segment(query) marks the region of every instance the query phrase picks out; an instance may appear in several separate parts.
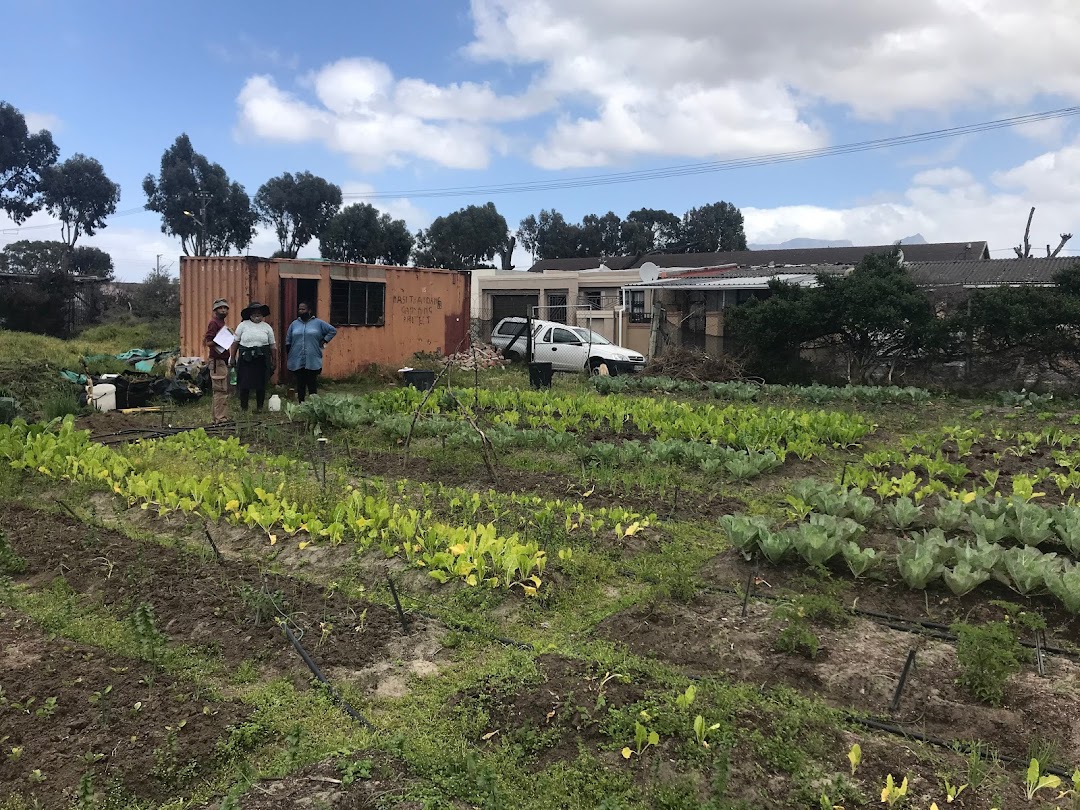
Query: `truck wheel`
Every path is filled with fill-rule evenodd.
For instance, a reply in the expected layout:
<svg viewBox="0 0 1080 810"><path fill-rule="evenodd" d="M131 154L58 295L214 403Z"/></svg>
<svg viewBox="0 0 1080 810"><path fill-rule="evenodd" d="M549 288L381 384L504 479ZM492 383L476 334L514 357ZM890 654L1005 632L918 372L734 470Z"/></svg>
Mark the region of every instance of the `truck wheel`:
<svg viewBox="0 0 1080 810"><path fill-rule="evenodd" d="M524 355L518 351L512 350L508 350L503 353L503 356L512 363L518 363L524 361Z"/></svg>

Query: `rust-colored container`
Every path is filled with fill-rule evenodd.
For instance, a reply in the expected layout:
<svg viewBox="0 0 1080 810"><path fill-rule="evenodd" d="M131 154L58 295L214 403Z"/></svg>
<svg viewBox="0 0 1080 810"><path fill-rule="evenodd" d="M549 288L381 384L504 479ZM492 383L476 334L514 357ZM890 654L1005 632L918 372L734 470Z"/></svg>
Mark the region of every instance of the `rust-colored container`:
<svg viewBox="0 0 1080 810"><path fill-rule="evenodd" d="M267 321L273 328L282 349L285 331L295 318L297 304L303 300L313 305L317 315L338 328L338 336L325 350L323 375L335 379L361 371L371 364L399 367L417 352L454 353L468 347L470 318L471 274L449 270L246 257L182 257L180 267L181 319L181 353L186 356L206 356L203 338L215 298L227 298L231 307L227 325L234 329L239 322L241 309L252 300L267 304L272 311ZM284 370L286 359L280 351L280 366Z"/></svg>

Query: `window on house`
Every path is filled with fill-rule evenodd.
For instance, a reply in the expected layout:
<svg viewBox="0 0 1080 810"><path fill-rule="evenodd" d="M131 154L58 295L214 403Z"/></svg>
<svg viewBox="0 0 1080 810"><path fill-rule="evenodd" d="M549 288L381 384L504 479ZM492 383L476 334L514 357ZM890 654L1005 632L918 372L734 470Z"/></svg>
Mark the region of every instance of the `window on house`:
<svg viewBox="0 0 1080 810"><path fill-rule="evenodd" d="M645 310L645 292L642 290L631 290L629 293L629 310L631 323L643 323L650 320L650 316Z"/></svg>
<svg viewBox="0 0 1080 810"><path fill-rule="evenodd" d="M383 326L385 321L385 283L361 282L331 280L331 296L330 319L335 326Z"/></svg>
<svg viewBox="0 0 1080 810"><path fill-rule="evenodd" d="M585 290L582 294L582 301L585 306L592 310L598 310L602 308L602 294L600 290Z"/></svg>
<svg viewBox="0 0 1080 810"><path fill-rule="evenodd" d="M548 319L557 322L565 323L567 318L567 295L564 293L550 294L547 296L548 312Z"/></svg>

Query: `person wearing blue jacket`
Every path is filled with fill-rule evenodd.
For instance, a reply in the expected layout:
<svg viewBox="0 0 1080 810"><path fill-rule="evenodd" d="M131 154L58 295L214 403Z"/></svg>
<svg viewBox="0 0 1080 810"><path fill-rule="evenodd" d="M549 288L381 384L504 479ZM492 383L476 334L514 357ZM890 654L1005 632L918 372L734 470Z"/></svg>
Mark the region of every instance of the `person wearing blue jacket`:
<svg viewBox="0 0 1080 810"><path fill-rule="evenodd" d="M314 316L312 306L306 302L301 302L298 306L298 316L288 328L285 338L288 370L296 376L298 401L302 403L308 393L316 395L318 380L323 364L323 352L325 345L333 339L337 331L332 325Z"/></svg>

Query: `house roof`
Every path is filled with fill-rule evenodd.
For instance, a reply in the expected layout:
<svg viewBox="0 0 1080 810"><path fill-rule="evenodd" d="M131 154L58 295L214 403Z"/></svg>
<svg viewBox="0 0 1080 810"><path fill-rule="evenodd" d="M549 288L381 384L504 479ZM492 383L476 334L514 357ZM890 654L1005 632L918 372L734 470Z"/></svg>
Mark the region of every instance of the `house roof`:
<svg viewBox="0 0 1080 810"><path fill-rule="evenodd" d="M784 265L800 265L857 264L866 254L889 252L894 249L895 244L871 246L832 247L698 253L661 253L632 256L592 257L540 260L530 268L529 272L586 270L597 268L601 262L613 270L637 268L646 263L652 263L659 267L704 267L734 263L751 266ZM901 244L906 262L941 261L989 260L989 252L986 240L968 242L913 244Z"/></svg>
<svg viewBox="0 0 1080 810"><path fill-rule="evenodd" d="M892 244L872 246L808 248L753 251L736 251L708 253L660 254L644 256L629 266L637 268L648 261L660 267L721 265L728 263L759 266L857 264L866 254L891 252L896 246ZM975 242L901 245L906 261L985 260L990 259L986 241Z"/></svg>
<svg viewBox="0 0 1080 810"><path fill-rule="evenodd" d="M987 261L922 261L906 262L905 267L918 285L926 287L951 286L997 286L1013 284L1051 284L1055 273L1080 263L1080 257L1058 257L1057 258L999 259Z"/></svg>
<svg viewBox="0 0 1080 810"><path fill-rule="evenodd" d="M557 259L540 259L529 268L528 272L561 271L572 271L595 270L602 264L613 270L621 270L629 268L634 262L636 256L629 256L601 257L596 256L590 257L581 257Z"/></svg>
<svg viewBox="0 0 1080 810"><path fill-rule="evenodd" d="M805 287L817 286L817 273L808 271L800 273L786 272L776 273L767 268L744 268L748 271L755 270L755 275L740 274L736 276L700 277L661 279L649 282L643 282L627 286L634 289L697 290L728 290L767 289L773 279Z"/></svg>

